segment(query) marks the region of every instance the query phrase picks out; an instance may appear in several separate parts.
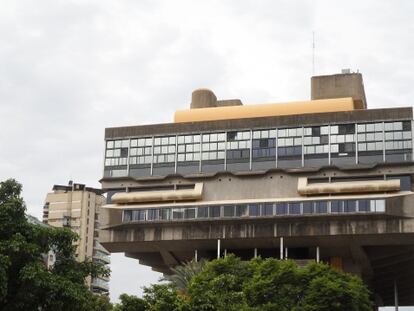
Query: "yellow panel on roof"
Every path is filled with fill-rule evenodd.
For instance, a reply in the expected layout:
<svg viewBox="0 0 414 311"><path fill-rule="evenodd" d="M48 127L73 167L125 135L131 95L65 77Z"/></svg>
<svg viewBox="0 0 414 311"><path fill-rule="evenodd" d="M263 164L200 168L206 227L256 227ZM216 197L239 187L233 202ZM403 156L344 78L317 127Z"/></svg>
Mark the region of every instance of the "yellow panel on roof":
<svg viewBox="0 0 414 311"><path fill-rule="evenodd" d="M329 99L306 101L283 103L237 106L215 107L203 108L182 110L176 111L175 115L174 122L178 123L185 122L194 122L220 120L252 118L278 116L304 114L334 112L351 111L356 109L352 98L339 98L335 99Z"/></svg>

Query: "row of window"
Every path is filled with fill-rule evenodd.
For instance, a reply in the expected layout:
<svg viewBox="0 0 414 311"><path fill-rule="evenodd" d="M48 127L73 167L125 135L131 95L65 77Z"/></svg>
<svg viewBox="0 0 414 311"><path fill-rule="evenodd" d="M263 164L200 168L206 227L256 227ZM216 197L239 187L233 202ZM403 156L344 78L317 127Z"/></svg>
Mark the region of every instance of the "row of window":
<svg viewBox="0 0 414 311"><path fill-rule="evenodd" d="M358 200L343 200L321 201L289 202L236 204L203 206L195 207L160 208L129 210L123 210L123 222L140 221L175 220L192 219L246 217L262 217L275 216L298 215L360 213L381 213L385 212L385 199L362 199Z"/></svg>
<svg viewBox="0 0 414 311"><path fill-rule="evenodd" d="M265 169L267 164L259 163L272 162L281 167L295 167L302 165L316 165L321 161L328 161L329 153L332 159L331 163L337 164L334 159L356 163L361 161L349 158L368 156L375 156L383 151L387 155L392 154L392 158L385 158L386 161L406 161L411 159L412 140L411 135L411 120L402 122L393 122L365 124L349 124L329 126L321 126L245 131L235 131L224 133L213 133L170 136L166 137L136 138L106 141L105 176L117 176L130 165L137 169L133 173L142 176L151 174L152 170L148 171L147 167L173 167L176 161L178 167L191 165L203 168L207 165L224 165L227 158L227 164L252 162L251 168L257 168L253 163L258 163L259 167ZM156 170L153 174L171 174L171 170ZM230 166L230 169L245 169L245 166ZM194 165L189 162L199 162L199 165ZM313 161L306 162L309 158Z"/></svg>
<svg viewBox="0 0 414 311"><path fill-rule="evenodd" d="M329 130L329 126L322 126L291 128L286 129L254 130L252 139L269 138L275 138L277 133L278 138L288 137L319 136L328 134L342 136L355 133L355 124L346 124L342 125L331 125ZM382 140L378 135L384 131L386 132L386 139L403 139L407 139L411 138L411 121L397 122L393 122L361 124L357 124L358 137L359 140L364 139L365 132L375 132L376 140ZM200 142L200 138L202 135L202 142L221 141L226 141L226 133L209 133L205 134L185 135L163 137L154 137L154 145L176 145L176 139L178 144L196 143ZM117 140L109 140L106 144L107 149L138 147L153 146L152 138L142 138L132 139L129 143L129 139ZM250 131L240 131L227 132L227 141L247 140L250 139ZM373 140L371 136L367 136L367 140ZM347 140L351 140L351 136L347 135ZM394 132L394 137L389 132ZM338 139L343 140L343 138Z"/></svg>

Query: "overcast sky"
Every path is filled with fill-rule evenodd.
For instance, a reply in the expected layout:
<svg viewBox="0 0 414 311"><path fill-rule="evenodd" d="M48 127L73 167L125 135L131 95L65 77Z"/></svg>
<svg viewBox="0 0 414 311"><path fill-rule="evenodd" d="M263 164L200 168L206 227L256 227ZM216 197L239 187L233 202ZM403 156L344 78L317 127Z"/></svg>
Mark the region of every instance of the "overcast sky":
<svg viewBox="0 0 414 311"><path fill-rule="evenodd" d="M414 1L303 1L247 0L221 1L79 0L0 0L0 181L12 176L22 183L29 213L41 218L44 197L54 184L65 184L69 179L95 187L101 187L98 181L103 175L104 127L172 122L174 110L188 107L192 90L201 87L212 88L219 99L240 98L245 104L309 99L312 70L312 32L315 32L315 74L336 74L344 67L363 73L369 108L411 106L414 95ZM111 299L116 299L121 292L140 293L141 287L157 280L159 275L120 254L112 255Z"/></svg>

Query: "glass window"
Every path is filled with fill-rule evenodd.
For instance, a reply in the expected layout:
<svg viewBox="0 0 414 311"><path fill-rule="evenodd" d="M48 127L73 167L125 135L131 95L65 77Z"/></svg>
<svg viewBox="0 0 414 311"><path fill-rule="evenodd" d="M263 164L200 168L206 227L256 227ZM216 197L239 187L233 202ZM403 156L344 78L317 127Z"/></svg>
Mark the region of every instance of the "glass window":
<svg viewBox="0 0 414 311"><path fill-rule="evenodd" d="M370 200L359 200L358 203L358 211L361 212L369 212L370 210Z"/></svg>
<svg viewBox="0 0 414 311"><path fill-rule="evenodd" d="M158 220L159 218L159 209L148 209L148 220Z"/></svg>
<svg viewBox="0 0 414 311"><path fill-rule="evenodd" d="M249 204L249 216L260 216L260 205L258 204Z"/></svg>
<svg viewBox="0 0 414 311"><path fill-rule="evenodd" d="M169 220L170 218L170 209L161 209L161 219L165 220Z"/></svg>
<svg viewBox="0 0 414 311"><path fill-rule="evenodd" d="M195 214L196 210L195 208L186 208L185 211L184 215L185 219L193 219L195 218Z"/></svg>
<svg viewBox="0 0 414 311"><path fill-rule="evenodd" d="M124 210L123 215L123 220L124 222L128 222L132 220L132 211L128 210Z"/></svg>
<svg viewBox="0 0 414 311"><path fill-rule="evenodd" d="M197 218L207 218L208 216L208 207L204 206L200 207L198 207L197 212Z"/></svg>
<svg viewBox="0 0 414 311"><path fill-rule="evenodd" d="M349 201L344 201L344 212L347 213L352 213L356 212L356 201L354 200L347 200Z"/></svg>
<svg viewBox="0 0 414 311"><path fill-rule="evenodd" d="M327 212L328 210L327 205L327 201L317 201L319 202L315 202L315 213L322 214L328 213Z"/></svg>
<svg viewBox="0 0 414 311"><path fill-rule="evenodd" d="M375 200L375 211L378 212L385 212L385 200Z"/></svg>
<svg viewBox="0 0 414 311"><path fill-rule="evenodd" d="M271 203L265 203L263 206L263 210L262 212L263 216L269 216L273 215L273 204Z"/></svg>
<svg viewBox="0 0 414 311"><path fill-rule="evenodd" d="M342 211L342 201L331 201L331 212L334 213L341 213Z"/></svg>
<svg viewBox="0 0 414 311"><path fill-rule="evenodd" d="M181 208L175 208L173 209L172 210L172 219L183 219L184 214L184 210Z"/></svg>
<svg viewBox="0 0 414 311"><path fill-rule="evenodd" d="M281 203L276 203L276 215L283 215L287 214L287 203L279 202Z"/></svg>
<svg viewBox="0 0 414 311"><path fill-rule="evenodd" d="M303 214L312 214L313 212L313 202L305 201L307 202L303 202Z"/></svg>
<svg viewBox="0 0 414 311"><path fill-rule="evenodd" d="M289 203L289 214L294 214L292 215L299 214L301 213L300 208L300 203L296 202L291 202L293 203Z"/></svg>
<svg viewBox="0 0 414 311"><path fill-rule="evenodd" d="M220 212L221 206L210 206L209 211L209 215L210 219L212 217L216 218L214 217L220 217Z"/></svg>
<svg viewBox="0 0 414 311"><path fill-rule="evenodd" d="M236 215L237 217L241 217L248 216L248 214L247 205L236 205Z"/></svg>
<svg viewBox="0 0 414 311"><path fill-rule="evenodd" d="M223 209L224 217L234 217L234 205L225 205Z"/></svg>

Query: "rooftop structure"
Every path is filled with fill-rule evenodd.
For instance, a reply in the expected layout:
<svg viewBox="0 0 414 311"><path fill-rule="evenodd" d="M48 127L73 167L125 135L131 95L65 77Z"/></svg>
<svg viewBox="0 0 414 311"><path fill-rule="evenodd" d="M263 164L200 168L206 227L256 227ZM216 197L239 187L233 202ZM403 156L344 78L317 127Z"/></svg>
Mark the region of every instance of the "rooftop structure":
<svg viewBox="0 0 414 311"><path fill-rule="evenodd" d="M43 222L54 227L67 227L79 235L79 239L76 243L76 257L78 261L87 261L89 260L98 261L104 264L110 264L109 252L103 248L98 241L99 233L99 222L98 217L101 207L105 202L105 198L101 189L87 187L83 184L75 183L71 181L66 185L53 185L53 192L47 194L43 210ZM88 278L86 281L91 290L96 293L108 294L109 290L108 282L108 278L100 278L92 279Z"/></svg>
<svg viewBox="0 0 414 311"><path fill-rule="evenodd" d="M312 77L312 100L279 104L243 105L239 99L218 100L211 90L200 89L193 92L190 110L177 111L174 123L109 128L105 129L105 164L101 187L107 192L107 204L103 206L101 216L102 230L99 241L111 252L122 252L157 271L169 273L171 267L193 258L215 258L231 252L246 259L256 256L325 261L342 270L361 276L373 290L378 305L394 304L394 287L396 283L401 306L414 304L414 215L412 185L413 164L412 107L367 109L362 76L358 73L344 73L339 75Z"/></svg>

